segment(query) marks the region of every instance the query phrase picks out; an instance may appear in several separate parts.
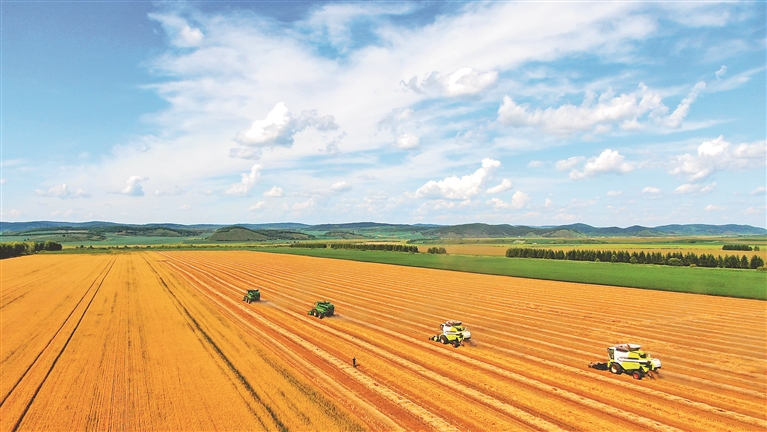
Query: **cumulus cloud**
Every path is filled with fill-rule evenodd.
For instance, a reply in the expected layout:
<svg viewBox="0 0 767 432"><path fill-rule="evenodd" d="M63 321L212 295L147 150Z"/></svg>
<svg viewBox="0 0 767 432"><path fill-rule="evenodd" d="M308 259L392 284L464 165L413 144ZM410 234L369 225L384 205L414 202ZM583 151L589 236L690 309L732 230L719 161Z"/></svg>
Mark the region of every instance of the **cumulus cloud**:
<svg viewBox="0 0 767 432"><path fill-rule="evenodd" d="M252 205L248 208L249 211L253 211L258 210L264 207L267 204L263 201L260 201Z"/></svg>
<svg viewBox="0 0 767 432"><path fill-rule="evenodd" d="M513 187L511 181L508 179L503 179L501 183L498 185L487 189L486 193L489 194L494 194L501 193L510 189Z"/></svg>
<svg viewBox="0 0 767 432"><path fill-rule="evenodd" d="M530 168L538 168L542 166L543 166L544 163L542 161L534 160L532 161L531 161L526 165Z"/></svg>
<svg viewBox="0 0 767 432"><path fill-rule="evenodd" d="M640 83L638 91L617 95L610 89L598 96L594 93L588 91L580 107L570 104L555 107L530 109L526 106L520 105L507 95L498 110L498 121L514 127L534 127L546 132L558 135L569 135L580 132L590 131L594 134L602 134L610 131L613 125L619 125L623 130L630 131L642 129L650 122L671 128L678 128L688 113L691 105L706 86L705 82L698 82L672 113L666 116L669 109L663 102L661 93L651 91L645 84Z"/></svg>
<svg viewBox="0 0 767 432"><path fill-rule="evenodd" d="M293 204L292 209L298 211L304 210L315 207L316 205L316 201L313 197L303 202Z"/></svg>
<svg viewBox="0 0 767 432"><path fill-rule="evenodd" d="M616 191L610 190L612 191L608 191L606 195L610 197L618 196L622 195L623 192L621 191Z"/></svg>
<svg viewBox="0 0 767 432"><path fill-rule="evenodd" d="M719 70L716 71L715 74L717 80L720 80L727 75L727 66L723 65L722 65Z"/></svg>
<svg viewBox="0 0 767 432"><path fill-rule="evenodd" d="M688 95L688 96L683 99L674 111L667 117L663 119L663 123L670 128L679 128L686 117L689 113L690 107L701 91L706 88L706 82L698 82L693 88Z"/></svg>
<svg viewBox="0 0 767 432"><path fill-rule="evenodd" d="M681 185L674 190L675 195L676 194L706 193L711 192L716 187L716 181L706 185L691 183Z"/></svg>
<svg viewBox="0 0 767 432"><path fill-rule="evenodd" d="M726 207L710 204L706 206L704 210L707 211L719 211L726 210Z"/></svg>
<svg viewBox="0 0 767 432"><path fill-rule="evenodd" d="M282 197L283 195L283 189L277 186L273 186L271 189L263 193L263 196L268 197Z"/></svg>
<svg viewBox="0 0 767 432"><path fill-rule="evenodd" d="M650 186L643 188L642 193L651 194L658 194L662 191L659 188L655 187L648 187Z"/></svg>
<svg viewBox="0 0 767 432"><path fill-rule="evenodd" d="M191 206L184 204L179 207L179 209L183 211L187 211L191 209Z"/></svg>
<svg viewBox="0 0 767 432"><path fill-rule="evenodd" d="M499 74L495 71L481 72L471 67L463 67L445 76L435 71L420 80L416 77L411 78L407 83L402 82L405 86L419 94L436 94L449 97L476 95L492 87L496 84Z"/></svg>
<svg viewBox="0 0 767 432"><path fill-rule="evenodd" d="M263 166L260 164L254 164L249 173L245 173L241 174L241 182L233 185L226 189L225 194L235 196L245 196L259 180Z"/></svg>
<svg viewBox="0 0 767 432"><path fill-rule="evenodd" d="M751 144L741 144L734 147L721 136L717 138L698 145L697 155L685 154L674 158L671 162L670 174L687 177L692 182L706 178L716 171L725 170L743 170L764 167L767 154L767 140Z"/></svg>
<svg viewBox="0 0 767 432"><path fill-rule="evenodd" d="M337 182L336 182L331 185L331 189L336 192L341 192L350 190L353 188L345 181L339 181Z"/></svg>
<svg viewBox="0 0 767 432"><path fill-rule="evenodd" d="M283 102L278 102L264 119L255 120L248 129L240 131L235 140L242 145L253 147L292 146L296 134L309 128L321 131L334 130L339 128L332 115L320 116L315 110L303 111L297 116L293 114Z"/></svg>
<svg viewBox="0 0 767 432"><path fill-rule="evenodd" d="M395 145L395 147L402 149L407 149L407 150L415 148L419 146L420 140L418 136L409 133L405 133L398 136Z"/></svg>
<svg viewBox="0 0 767 432"><path fill-rule="evenodd" d="M134 197L144 196L144 192L140 183L144 181L148 180L148 178L134 175L128 178L126 182L126 187L118 192L118 193L129 196L136 196Z"/></svg>
<svg viewBox="0 0 767 432"><path fill-rule="evenodd" d="M753 195L763 195L767 194L767 188L763 187L765 186L760 186L753 190L750 194Z"/></svg>
<svg viewBox="0 0 767 432"><path fill-rule="evenodd" d="M507 209L518 210L524 208L529 202L531 198L530 195L520 191L517 191L512 197L512 201L509 203L497 198L492 198L489 202L497 209ZM550 200L547 200L547 205L550 205Z"/></svg>
<svg viewBox="0 0 767 432"><path fill-rule="evenodd" d="M572 157L565 160L556 161L555 166L559 171L565 171L572 168L576 165L585 160L585 157L580 156Z"/></svg>
<svg viewBox="0 0 767 432"><path fill-rule="evenodd" d="M469 199L481 193L486 182L491 179L493 174L501 165L500 161L487 158L482 160L482 167L477 170L472 174L461 177L451 176L439 181L431 180L421 187L415 192L415 196L419 198L443 198L457 200L464 200Z"/></svg>
<svg viewBox="0 0 767 432"><path fill-rule="evenodd" d="M70 190L67 184L60 184L52 187L46 191L38 189L35 191L38 196L49 197L57 197L63 199L88 198L92 196L86 192L82 189L78 189L74 191Z"/></svg>
<svg viewBox="0 0 767 432"><path fill-rule="evenodd" d="M634 164L629 162L624 162L625 157L621 155L616 151L610 149L606 149L597 157L590 158L584 165L583 171L573 170L570 173L570 179L577 180L588 178L607 173L617 173L621 174L630 172L634 170Z"/></svg>
<svg viewBox="0 0 767 432"><path fill-rule="evenodd" d="M157 21L161 24L166 33L171 39L171 43L180 47L196 47L203 41L204 35L201 30L190 26L186 20L176 15L169 14L149 13L148 17Z"/></svg>

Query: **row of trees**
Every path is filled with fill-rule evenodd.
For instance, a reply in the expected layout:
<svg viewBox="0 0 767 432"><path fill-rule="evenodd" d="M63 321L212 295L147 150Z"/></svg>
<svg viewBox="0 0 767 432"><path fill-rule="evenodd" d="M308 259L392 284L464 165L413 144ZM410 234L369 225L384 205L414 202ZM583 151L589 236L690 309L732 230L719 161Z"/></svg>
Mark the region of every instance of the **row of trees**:
<svg viewBox="0 0 767 432"><path fill-rule="evenodd" d="M722 250L727 250L748 251L760 251L759 246L754 246L752 249L752 247L748 245L732 244L727 244L723 245Z"/></svg>
<svg viewBox="0 0 767 432"><path fill-rule="evenodd" d="M290 243L290 247L301 248L322 248L340 249L363 250L371 250L386 251L419 253L417 246L413 246L398 244L377 244L355 243L333 243L329 244L323 243L301 242Z"/></svg>
<svg viewBox="0 0 767 432"><path fill-rule="evenodd" d="M297 243L292 243L291 242L290 247L299 248L317 248L324 249L328 247L328 245L324 243L309 243L295 242Z"/></svg>
<svg viewBox="0 0 767 432"><path fill-rule="evenodd" d="M764 266L764 260L755 254L750 260L744 255L740 258L736 255L715 256L711 254L697 254L690 252L684 254L680 252L670 252L666 254L659 252L637 252L602 250L583 250L555 251L551 249L527 248L511 248L506 251L506 257L515 258L530 258L563 260L616 262L636 264L648 264L731 268L749 268L754 269Z"/></svg>
<svg viewBox="0 0 767 432"><path fill-rule="evenodd" d="M447 253L445 248L443 247L430 247L427 252L430 254L445 254Z"/></svg>
<svg viewBox="0 0 767 432"><path fill-rule="evenodd" d="M62 250L62 245L52 241L46 241L44 242L22 242L0 243L0 259L15 257L26 255L41 251L58 251Z"/></svg>
<svg viewBox="0 0 767 432"><path fill-rule="evenodd" d="M417 246L413 246L398 244L376 244L354 243L334 243L330 244L330 248L335 249L369 250L403 252L418 253L419 251Z"/></svg>

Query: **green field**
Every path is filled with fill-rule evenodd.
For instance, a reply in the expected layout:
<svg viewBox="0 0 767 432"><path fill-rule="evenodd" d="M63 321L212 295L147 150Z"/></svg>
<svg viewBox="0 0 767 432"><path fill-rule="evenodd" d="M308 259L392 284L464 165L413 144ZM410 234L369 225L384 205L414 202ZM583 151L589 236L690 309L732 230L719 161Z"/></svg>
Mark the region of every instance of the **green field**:
<svg viewBox="0 0 767 432"><path fill-rule="evenodd" d="M585 262L479 256L415 254L395 252L361 251L323 249L279 248L259 248L255 251L341 259L448 270L549 280L607 285L752 299L767 300L767 272L761 271L736 269L679 267L598 262Z"/></svg>

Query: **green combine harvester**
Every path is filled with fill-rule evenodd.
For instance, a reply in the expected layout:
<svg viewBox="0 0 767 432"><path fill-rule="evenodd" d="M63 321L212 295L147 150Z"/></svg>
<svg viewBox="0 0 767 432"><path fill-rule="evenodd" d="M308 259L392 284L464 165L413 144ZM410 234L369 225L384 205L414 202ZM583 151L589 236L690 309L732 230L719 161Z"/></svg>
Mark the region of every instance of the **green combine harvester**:
<svg viewBox="0 0 767 432"><path fill-rule="evenodd" d="M260 291L257 289L253 289L251 290L247 290L247 291L243 299L244 302L249 303L260 300Z"/></svg>
<svg viewBox="0 0 767 432"><path fill-rule="evenodd" d="M334 306L331 302L327 301L316 301L313 308L308 311L308 315L318 317L321 319L325 317L334 315Z"/></svg>

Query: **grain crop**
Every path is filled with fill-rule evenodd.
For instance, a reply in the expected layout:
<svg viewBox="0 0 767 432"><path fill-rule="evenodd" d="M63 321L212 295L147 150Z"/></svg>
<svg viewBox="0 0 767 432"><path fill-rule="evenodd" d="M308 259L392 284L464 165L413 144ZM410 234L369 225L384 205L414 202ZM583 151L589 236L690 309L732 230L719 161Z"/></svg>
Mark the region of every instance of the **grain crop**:
<svg viewBox="0 0 767 432"><path fill-rule="evenodd" d="M764 430L767 426L767 306L761 301L516 278L257 252L175 251L94 255L21 257L2 262L0 424L2 431L21 430L497 430ZM637 343L664 363L658 378L638 380L587 368L588 361L606 360L606 347L620 343ZM472 332L472 340L459 349L427 340L446 319L461 319ZM316 300L332 300L337 315L320 320L306 314ZM241 300L246 289L260 288L262 301L248 304Z"/></svg>

